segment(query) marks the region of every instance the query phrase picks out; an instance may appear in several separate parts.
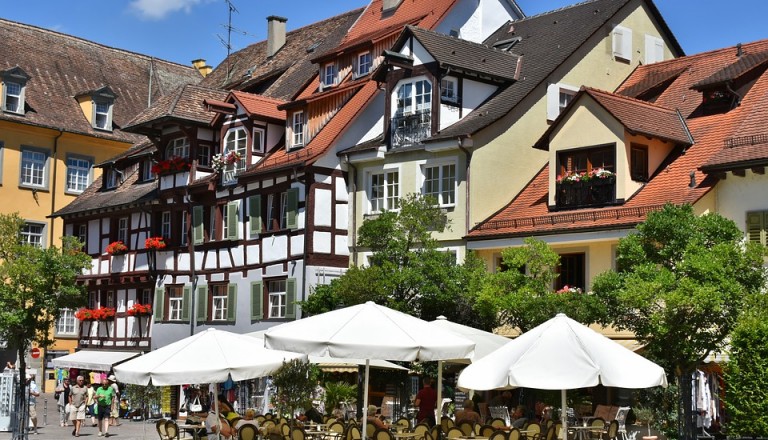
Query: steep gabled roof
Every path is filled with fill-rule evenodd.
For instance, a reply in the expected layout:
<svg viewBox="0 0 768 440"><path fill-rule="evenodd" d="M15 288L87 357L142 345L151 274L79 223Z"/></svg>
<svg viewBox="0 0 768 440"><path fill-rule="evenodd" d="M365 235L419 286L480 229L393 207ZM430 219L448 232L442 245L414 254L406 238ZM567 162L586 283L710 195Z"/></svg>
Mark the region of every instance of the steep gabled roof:
<svg viewBox="0 0 768 440"><path fill-rule="evenodd" d="M0 119L63 130L70 132L125 142L133 142L140 139L119 129L148 106L148 101L154 101L184 84L197 83L202 78L196 69L144 55L114 48L60 33L11 21L0 19L0 71L7 71L18 66L31 77L26 84L25 96L26 106L30 109L24 116L0 111ZM111 132L93 129L74 96L84 91L96 90L106 86L117 95L113 110L112 121L119 128Z"/></svg>
<svg viewBox="0 0 768 440"><path fill-rule="evenodd" d="M208 87L232 90L243 90L278 99L289 100L317 74L317 66L312 64L311 59L337 46L363 10L357 9L286 33L286 44L272 57L267 56L267 41L258 42L231 54L205 78L201 84Z"/></svg>
<svg viewBox="0 0 768 440"><path fill-rule="evenodd" d="M764 72L758 77L741 101L741 105L723 113L701 115L694 112L702 100L702 95L690 87L733 64L737 49L732 47L644 66L636 70L616 93L631 91L642 94L645 88L636 86L657 74L653 71L668 72L685 66L685 73L677 76L668 86L655 97L654 107L680 108L695 142L691 147L675 149L644 185L620 207L613 206L600 208L563 210L551 213L547 207L549 168L545 167L509 204L473 228L467 237L471 240L504 237L517 237L633 227L644 220L647 213L660 208L665 203L683 204L698 202L716 183L718 179L705 173L768 164L768 139L764 128L768 123L768 73ZM768 39L743 45L743 50L755 53L768 49ZM669 118L663 112L647 115L654 118L645 125ZM612 94L599 92L618 103L622 101Z"/></svg>
<svg viewBox="0 0 768 440"><path fill-rule="evenodd" d="M286 117L285 111L278 109L278 106L286 102L282 100L269 98L259 95L249 93L234 91L231 94L243 107L249 115L259 115L266 118L284 122Z"/></svg>
<svg viewBox="0 0 768 440"><path fill-rule="evenodd" d="M756 53L746 53L739 57L731 64L721 69L710 76L694 84L692 88L699 90L720 84L733 81L746 74L752 70L768 62L768 50L764 50Z"/></svg>
<svg viewBox="0 0 768 440"><path fill-rule="evenodd" d="M146 129L159 122L170 120L184 121L205 125L210 123L214 115L205 108L204 100L223 100L227 95L226 91L207 88L197 85L185 85L160 99L148 109L137 116L126 125L125 130L132 132L142 133Z"/></svg>
<svg viewBox="0 0 768 440"><path fill-rule="evenodd" d="M486 40L485 44L489 46L515 38L520 38L509 50L514 54L523 57L519 80L501 91L456 123L436 133L425 142L473 134L491 124L508 113L564 62L593 35L614 17L617 12L632 0L593 0L570 6L546 13L507 23ZM646 1L655 17L671 40L673 53L684 54L679 46L651 1Z"/></svg>
<svg viewBox="0 0 768 440"><path fill-rule="evenodd" d="M449 36L432 31L408 25L393 47L398 51L411 35L417 40L442 67L463 72L476 73L496 80L511 81L515 79L515 69L519 56L506 51L495 49L485 45Z"/></svg>
<svg viewBox="0 0 768 440"><path fill-rule="evenodd" d="M52 214L51 217L59 217L72 216L82 213L90 213L102 210L112 210L124 207L141 205L150 203L157 198L158 180L143 182L138 181L140 173L137 169L127 177L117 188L105 190L103 188L103 175L94 181L87 189L68 205Z"/></svg>

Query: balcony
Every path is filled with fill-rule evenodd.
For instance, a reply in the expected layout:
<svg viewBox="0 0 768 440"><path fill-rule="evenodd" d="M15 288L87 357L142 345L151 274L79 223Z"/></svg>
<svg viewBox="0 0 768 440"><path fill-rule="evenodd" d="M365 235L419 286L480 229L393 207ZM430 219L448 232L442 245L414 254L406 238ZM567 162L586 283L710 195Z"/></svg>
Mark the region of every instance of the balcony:
<svg viewBox="0 0 768 440"><path fill-rule="evenodd" d="M573 182L562 182L556 184L556 206L559 208L576 208L602 206L615 203L616 199L615 182L615 176L604 178L598 178L587 181Z"/></svg>
<svg viewBox="0 0 768 440"><path fill-rule="evenodd" d="M427 137L431 136L431 111L421 111L411 114L393 117L391 121L391 148L401 148L417 144Z"/></svg>

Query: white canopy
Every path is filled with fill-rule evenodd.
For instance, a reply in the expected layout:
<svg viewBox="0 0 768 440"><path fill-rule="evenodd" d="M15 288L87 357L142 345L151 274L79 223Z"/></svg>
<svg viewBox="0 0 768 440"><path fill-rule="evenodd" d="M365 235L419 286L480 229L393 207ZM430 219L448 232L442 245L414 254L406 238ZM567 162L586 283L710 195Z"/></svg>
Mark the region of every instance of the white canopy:
<svg viewBox="0 0 768 440"><path fill-rule="evenodd" d="M131 352L121 351L93 350L83 350L53 359L52 363L55 368L75 368L98 371L108 372L115 365L140 355L142 352L135 351Z"/></svg>
<svg viewBox="0 0 768 440"><path fill-rule="evenodd" d="M559 314L555 317L527 332L467 367L460 375L458 381L458 387L480 390L514 387L524 387L549 390L562 390L562 406L565 407L565 390L595 386L599 384L612 387L631 388L644 388L656 386L667 386L666 375L663 368L563 314ZM563 432L567 432L566 419Z"/></svg>
<svg viewBox="0 0 768 440"><path fill-rule="evenodd" d="M212 328L150 352L136 359L124 363L114 368L115 375L120 382L142 385L152 384L156 386L177 385L193 383L224 383L230 376L235 382L268 375L282 366L283 362L297 358L306 360L306 355L265 349L263 342L251 337Z"/></svg>
<svg viewBox="0 0 768 440"><path fill-rule="evenodd" d="M364 396L363 402L367 408L370 359L382 359L406 361L430 361L448 359L467 358L472 356L475 344L469 340L454 333L432 326L427 322L412 316L369 302L363 304L340 309L270 328L265 334L266 347L305 353L318 356L330 356L344 358L366 358ZM366 433L366 418L364 417L361 432Z"/></svg>
<svg viewBox="0 0 768 440"><path fill-rule="evenodd" d="M435 320L430 322L430 325L445 329L464 337L475 343L474 355L470 358L456 359L449 360L449 362L460 363L466 364L478 360L511 341L509 338L489 332L453 322L449 320L444 316L440 316Z"/></svg>

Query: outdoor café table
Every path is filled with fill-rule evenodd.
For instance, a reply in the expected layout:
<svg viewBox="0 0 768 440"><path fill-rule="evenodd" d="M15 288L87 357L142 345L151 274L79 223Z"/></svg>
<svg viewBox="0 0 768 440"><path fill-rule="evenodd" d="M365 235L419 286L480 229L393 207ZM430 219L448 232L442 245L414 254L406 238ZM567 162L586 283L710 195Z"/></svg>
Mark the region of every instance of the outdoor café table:
<svg viewBox="0 0 768 440"><path fill-rule="evenodd" d="M197 440L200 438L198 434L201 429L205 429L205 428L204 424L181 424L177 426L181 430L188 431L186 432L191 432L194 439Z"/></svg>
<svg viewBox="0 0 768 440"><path fill-rule="evenodd" d="M417 433L413 432L408 432L402 431L400 432L393 432L392 434L395 439L411 439L417 437Z"/></svg>
<svg viewBox="0 0 768 440"><path fill-rule="evenodd" d="M589 426L581 426L575 425L577 426L568 426L568 429L574 431L575 437L580 440L585 440L589 437L586 436L591 432L603 432L603 429L599 427Z"/></svg>

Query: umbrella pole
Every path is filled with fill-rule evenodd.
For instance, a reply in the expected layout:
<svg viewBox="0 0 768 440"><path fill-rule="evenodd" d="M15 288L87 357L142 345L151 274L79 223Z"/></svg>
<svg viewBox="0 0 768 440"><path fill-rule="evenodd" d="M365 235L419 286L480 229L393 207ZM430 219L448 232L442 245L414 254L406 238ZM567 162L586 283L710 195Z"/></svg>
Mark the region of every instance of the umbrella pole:
<svg viewBox="0 0 768 440"><path fill-rule="evenodd" d="M564 388L561 392L561 417L562 423L561 440L567 440L568 420L566 396L566 391Z"/></svg>
<svg viewBox="0 0 768 440"><path fill-rule="evenodd" d="M221 425L219 413L219 404L217 391L214 384L211 385L214 387L214 405L216 417L216 421L217 431L217 438L221 439Z"/></svg>
<svg viewBox="0 0 768 440"><path fill-rule="evenodd" d="M440 425L442 416L442 392L443 388L442 383L442 375L443 365L442 360L438 360L437 383L437 405L436 424Z"/></svg>
<svg viewBox="0 0 768 440"><path fill-rule="evenodd" d="M366 428L368 413L368 393L369 381L370 363L370 359L366 359L365 371L364 388L364 394L363 398L364 408L364 413L362 421L362 432L361 434L362 438L367 438L367 426Z"/></svg>

